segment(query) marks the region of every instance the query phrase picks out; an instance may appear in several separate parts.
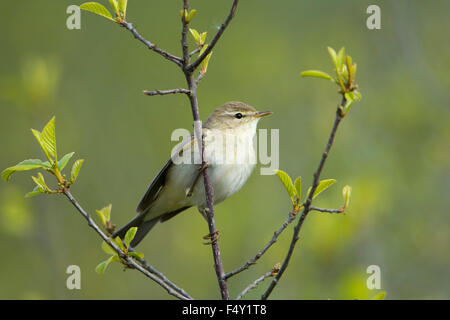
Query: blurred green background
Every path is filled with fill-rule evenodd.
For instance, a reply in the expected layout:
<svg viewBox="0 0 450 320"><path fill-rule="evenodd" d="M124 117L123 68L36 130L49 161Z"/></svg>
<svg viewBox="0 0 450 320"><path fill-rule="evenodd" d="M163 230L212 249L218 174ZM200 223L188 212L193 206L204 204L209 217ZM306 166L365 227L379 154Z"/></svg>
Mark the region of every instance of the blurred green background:
<svg viewBox="0 0 450 320"><path fill-rule="evenodd" d="M328 135L339 98L333 85L321 80L300 78L299 72L308 69L333 70L326 47L345 48L358 64L357 78L363 97L344 121L322 176L339 181L316 201L320 207L339 207L342 203L341 187L349 183L353 188L352 200L347 215L311 214L306 221L290 267L271 297L278 299L366 299L379 291L366 289L367 266L380 265L382 288L390 299L450 299L449 215L450 203L450 116L449 1L376 1L381 8L382 30L368 30L366 8L374 2L357 0L335 1L257 1L240 2L235 19L214 51L207 74L199 88L199 103L203 120L216 107L230 100L242 100L261 110L273 110L274 114L260 122L260 128L280 128L280 168L310 184ZM136 206L152 179L167 159L174 144L169 137L174 128L192 128L191 110L185 96L146 97L141 91L184 87L184 78L176 66L148 50L127 31L100 17L82 11L81 30L66 29L66 8L75 1L51 1L3 2L0 18L2 49L0 64L0 166L1 170L22 160L44 156L29 129L40 129L55 114L59 153L74 152L86 161L71 192L91 214L111 202L113 222L121 226L134 216ZM100 248L100 240L63 196L40 196L26 200L23 195L34 187L29 173L17 173L8 184L0 181L0 299L171 299L163 289L137 272L124 270L116 263L103 275L95 274L94 267L107 257ZM257 169L241 192L216 207L225 270L237 268L262 248L289 213L291 203L276 176L261 176ZM209 246L201 245L208 227L194 208L155 228L140 246L148 261L197 298L220 298ZM180 55L180 1L129 1L128 18L143 36L175 54ZM292 225L256 266L228 281L232 296L284 258L292 233ZM208 32L210 38L229 10L231 1L192 0L192 7L198 10L191 27ZM81 267L81 290L67 290L65 269L72 263ZM249 294L247 298L259 298L268 281Z"/></svg>

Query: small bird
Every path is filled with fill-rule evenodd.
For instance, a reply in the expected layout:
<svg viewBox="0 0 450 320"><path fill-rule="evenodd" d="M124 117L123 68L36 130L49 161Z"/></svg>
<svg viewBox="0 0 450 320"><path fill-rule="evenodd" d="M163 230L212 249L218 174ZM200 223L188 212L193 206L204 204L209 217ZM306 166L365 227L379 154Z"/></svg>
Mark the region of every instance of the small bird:
<svg viewBox="0 0 450 320"><path fill-rule="evenodd" d="M220 203L235 193L242 187L249 177L256 164L256 154L253 143L259 118L273 113L269 111L261 112L242 102L228 102L214 110L207 119L202 128L204 148L205 167L200 162L190 161L186 163L174 160L174 156L171 157L150 184L148 189L137 207L137 216L127 224L112 235L123 238L130 227L138 227L137 232L130 246L135 247L158 222L165 222L190 207L195 206L206 220L206 199L202 175L203 169L207 167L208 173L213 190L213 198L214 204ZM190 139L180 146L176 153L179 157L188 154L192 160L194 152L198 152L198 139L191 135Z"/></svg>

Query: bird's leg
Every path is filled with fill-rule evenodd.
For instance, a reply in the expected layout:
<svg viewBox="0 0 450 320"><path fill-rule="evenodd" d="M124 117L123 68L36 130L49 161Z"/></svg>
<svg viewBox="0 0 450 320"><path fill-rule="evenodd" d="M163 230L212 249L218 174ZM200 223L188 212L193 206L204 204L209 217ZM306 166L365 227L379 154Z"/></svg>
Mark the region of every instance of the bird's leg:
<svg viewBox="0 0 450 320"><path fill-rule="evenodd" d="M191 197L193 194L194 188L204 170L209 166L206 162L201 165L195 178L191 186L188 190L186 194L186 197ZM203 213L202 214L203 216Z"/></svg>
<svg viewBox="0 0 450 320"><path fill-rule="evenodd" d="M204 240L211 240L208 242L202 244L206 245L209 245L215 243L216 243L220 236L219 230L211 234L208 234L203 237ZM208 221L207 213L208 209L209 208L200 209L200 208L198 209L200 213L206 221L207 223Z"/></svg>

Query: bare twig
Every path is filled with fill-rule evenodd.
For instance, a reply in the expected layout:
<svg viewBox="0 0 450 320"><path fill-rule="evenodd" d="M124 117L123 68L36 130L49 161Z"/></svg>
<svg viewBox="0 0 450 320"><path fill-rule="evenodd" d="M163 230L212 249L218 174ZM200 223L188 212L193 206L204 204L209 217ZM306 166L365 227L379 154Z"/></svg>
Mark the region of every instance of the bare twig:
<svg viewBox="0 0 450 320"><path fill-rule="evenodd" d="M183 62L183 68L187 68L185 67L188 66L190 58L188 51L187 35L188 29L188 24L185 19L186 18L184 12L188 11L190 4L189 5L189 0L183 0L183 6L182 23L182 27L181 42L183 58L182 60Z"/></svg>
<svg viewBox="0 0 450 320"><path fill-rule="evenodd" d="M343 213L344 211L344 209L343 208L337 209L328 209L320 208L312 206L310 206L310 211L317 211L327 213Z"/></svg>
<svg viewBox="0 0 450 320"><path fill-rule="evenodd" d="M279 271L275 277L270 284L268 288L260 298L264 300L268 298L286 269L289 263L293 253L296 244L299 239L299 233L304 221L311 210L311 205L313 196L316 189L319 184L319 179L330 150L333 144L336 132L340 123L343 118L342 110L340 106L344 106L346 102L345 96L343 95L341 103L337 109L335 119L327 144L323 153L318 167L314 174L313 183L304 206L304 208L297 224L294 229L294 231L288 252Z"/></svg>
<svg viewBox="0 0 450 320"><path fill-rule="evenodd" d="M132 23L126 22L128 21L124 21L120 23L120 24L132 33L134 37L140 41L149 49L159 54L165 58L173 62L179 66L183 65L182 64L182 59L176 56L171 54L166 51L159 48L154 44L147 40L142 37L133 26Z"/></svg>
<svg viewBox="0 0 450 320"><path fill-rule="evenodd" d="M186 89L182 88L177 88L179 89L161 90L152 91L144 90L143 93L150 96L160 95L164 95L181 93L189 95L190 93L190 91Z"/></svg>
<svg viewBox="0 0 450 320"><path fill-rule="evenodd" d="M289 215L287 219L278 230L274 232L273 236L269 242L252 258L247 261L244 265L224 275L224 278L227 279L247 269L251 266L256 263L256 262L277 240L279 236L294 219L295 219L296 215L289 213Z"/></svg>
<svg viewBox="0 0 450 320"><path fill-rule="evenodd" d="M218 31L213 39L205 50L200 57L187 67L188 70L195 70L205 58L212 50L215 46L220 38L232 19L235 13L239 0L234 0L231 8L225 20L220 27Z"/></svg>
<svg viewBox="0 0 450 320"><path fill-rule="evenodd" d="M201 55L190 65L190 57L201 50L199 48L189 53L189 49L187 39L188 23L185 19L185 15L182 13L182 29L181 36L182 58L172 55L165 51L158 48L153 44L142 37L131 24L125 21L120 24L129 30L138 40L144 43L147 47L180 66L185 76L188 85L188 89L178 89L162 91L161 90L153 91L144 91L145 94L152 96L179 93L184 93L188 95L190 101L194 124L195 129L195 124L201 123L199 113L197 94L197 87L199 82L203 77L205 73L201 73L195 80L193 73L212 50L224 32L234 15L239 0L234 0L230 11L212 41ZM215 225L213 199L213 188L210 181L207 168L204 168L203 172L206 200L206 213L210 235L219 234ZM221 259L220 251L217 238L211 244L213 253L215 269L221 293L222 299L229 300L229 294L223 266ZM201 131L197 137L201 146L202 165L206 165L203 140ZM189 10L190 5L189 0L183 0L183 13ZM200 132L202 126L197 126Z"/></svg>
<svg viewBox="0 0 450 320"><path fill-rule="evenodd" d="M182 69L186 79L190 93L188 94L191 105L191 108L194 122L194 126L200 133L196 132L201 146L201 152L202 166L206 166L205 152L204 151L203 135L201 131L201 126L195 125L201 123L199 112L197 96L197 87L199 79L194 79L193 73L203 60L205 59L206 55L202 54L196 61L196 65L189 65L190 58L188 50L187 36L188 26L183 13L182 18L182 28L181 43L183 55L183 64ZM205 189L206 203L206 207L205 209L210 235L217 235L218 231L215 224L213 200L213 190L208 173L207 166L203 171L203 177ZM216 239L210 242L212 248L215 270L220 289L222 300L229 300L229 295L227 283L224 277L224 271L218 241ZM189 0L183 0L183 10L189 10ZM230 19L227 18L225 27L221 28L220 34L222 34ZM233 14L238 1L234 0L232 12ZM216 35L214 45L220 37Z"/></svg>
<svg viewBox="0 0 450 320"><path fill-rule="evenodd" d="M269 271L257 279L242 291L236 298L236 300L239 300L252 289L253 289L260 283L265 280L265 279L273 276L273 271Z"/></svg>
<svg viewBox="0 0 450 320"><path fill-rule="evenodd" d="M199 52L200 52L203 47L203 45L199 47L194 50L193 51L189 53L189 57L191 57L195 54Z"/></svg>
<svg viewBox="0 0 450 320"><path fill-rule="evenodd" d="M90 216L80 205L72 195L68 189L63 189L63 193L87 221L89 226L112 248L116 251L120 259L129 267L139 271L152 280L156 282L165 289L166 289L169 294L183 300L190 300L194 299L182 289L177 286L170 281L161 273L142 259L138 259L139 263L134 260L134 259L123 252L98 226Z"/></svg>

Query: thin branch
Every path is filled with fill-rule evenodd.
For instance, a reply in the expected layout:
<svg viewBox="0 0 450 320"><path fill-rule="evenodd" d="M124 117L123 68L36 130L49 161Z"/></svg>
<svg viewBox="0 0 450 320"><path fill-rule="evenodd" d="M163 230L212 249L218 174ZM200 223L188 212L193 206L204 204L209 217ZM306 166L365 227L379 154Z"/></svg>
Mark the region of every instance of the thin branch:
<svg viewBox="0 0 450 320"><path fill-rule="evenodd" d="M236 300L239 300L252 289L254 289L260 283L265 280L265 279L273 276L273 271L269 271L257 279L242 291L236 298Z"/></svg>
<svg viewBox="0 0 450 320"><path fill-rule="evenodd" d="M203 47L203 45L199 47L194 50L193 51L189 53L189 57L191 57L195 54L199 52L200 52Z"/></svg>
<svg viewBox="0 0 450 320"><path fill-rule="evenodd" d="M278 230L274 232L273 236L263 249L258 252L254 257L250 259L242 266L224 275L224 279L227 279L247 269L251 266L255 264L257 260L259 260L264 253L276 242L279 236L295 218L297 216L291 213L290 212L289 215L287 219Z"/></svg>
<svg viewBox="0 0 450 320"><path fill-rule="evenodd" d="M185 290L179 287L170 281L164 274L160 272L152 266L147 263L144 259L139 258L135 259L141 264L143 268L149 271L157 276L164 282L179 293L185 296L188 300L193 300L194 298L189 295Z"/></svg>
<svg viewBox="0 0 450 320"><path fill-rule="evenodd" d="M310 206L310 211L317 211L327 213L343 213L344 211L344 209L343 208L337 209L328 209L320 208L312 206Z"/></svg>
<svg viewBox="0 0 450 320"><path fill-rule="evenodd" d="M190 56L188 52L187 34L188 30L188 24L185 19L185 14L183 13L189 10L190 3L189 5L189 0L183 0L183 6L182 23L182 27L181 42L183 58L182 60L183 64L183 68L187 68L185 67L188 66L190 60Z"/></svg>
<svg viewBox="0 0 450 320"><path fill-rule="evenodd" d="M128 21L124 21L120 23L120 24L132 33L134 37L140 41L149 49L157 53L181 67L182 65L182 59L176 56L171 54L166 51L159 48L154 44L147 40L142 37L133 26L132 23L126 22Z"/></svg>
<svg viewBox="0 0 450 320"><path fill-rule="evenodd" d="M160 90L152 91L144 90L143 93L150 96L160 95L164 95L181 93L189 95L191 91L183 88L179 88L177 89L164 90Z"/></svg>
<svg viewBox="0 0 450 320"><path fill-rule="evenodd" d="M188 66L187 67L188 70L192 71L196 69L205 58L212 50L215 46L220 38L232 19L235 13L239 0L234 0L231 8L224 22L223 22L215 36L211 42L202 54L201 56L196 59L193 63Z"/></svg>
<svg viewBox="0 0 450 320"><path fill-rule="evenodd" d="M333 144L336 132L340 123L343 118L342 111L340 106L344 106L346 102L345 96L343 95L341 103L336 112L336 116L327 144L323 153L318 167L314 174L313 183L303 210L299 220L297 224L294 229L294 231L288 252L279 271L275 277L270 284L268 288L264 293L260 299L266 300L268 298L286 269L289 263L295 248L295 246L299 238L299 233L303 224L303 223L311 209L312 198L317 187L319 183L320 176L327 158L330 150Z"/></svg>
<svg viewBox="0 0 450 320"><path fill-rule="evenodd" d="M190 60L187 41L186 37L187 33L188 27L183 14L182 21L182 32L181 41L183 56L183 69L190 93L188 96L190 101L194 124L194 130L196 130L196 135L199 140L199 146L201 146L201 152L202 166L206 168L203 171L203 178L205 190L206 205L205 209L210 235L218 235L218 231L215 224L213 200L213 188L208 173L207 163L205 157L205 149L201 125L197 125L201 122L199 114L197 95L197 87L198 81L194 79L193 74L196 67L190 68L188 66ZM227 283L224 277L224 270L221 258L221 254L219 248L218 239L214 239L211 244L214 262L214 266L219 286L222 299L225 300L229 300L229 295ZM183 10L189 10L189 0L183 0Z"/></svg>
<svg viewBox="0 0 450 320"><path fill-rule="evenodd" d="M68 189L63 189L63 193L87 221L89 226L110 246L116 251L120 259L129 267L139 271L152 280L156 282L165 289L166 289L169 294L183 300L189 300L193 299L190 295L167 279L164 275L151 266L142 259L137 260L142 264L137 263L133 258L125 254L98 226L90 216L80 205L72 195Z"/></svg>

